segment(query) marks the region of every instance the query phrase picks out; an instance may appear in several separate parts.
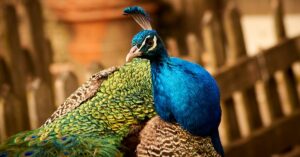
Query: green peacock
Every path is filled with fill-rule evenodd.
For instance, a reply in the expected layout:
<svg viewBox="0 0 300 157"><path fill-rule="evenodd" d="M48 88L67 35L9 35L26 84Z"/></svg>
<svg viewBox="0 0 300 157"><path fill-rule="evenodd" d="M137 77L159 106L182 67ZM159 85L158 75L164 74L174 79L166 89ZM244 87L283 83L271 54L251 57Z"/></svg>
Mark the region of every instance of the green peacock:
<svg viewBox="0 0 300 157"><path fill-rule="evenodd" d="M133 50L138 50L135 48L129 52L130 62L120 67L114 67L100 72L94 75L85 83L74 92L53 114L40 128L33 130L19 133L11 137L0 146L0 157L21 156L27 157L31 156L36 157L43 156L47 157L60 156L98 156L103 157L136 156L220 156L220 152L216 148L214 140L215 137L208 135L202 136L196 136L178 121L172 121L166 122L164 118L156 116L157 108L154 91L157 85L153 80L153 71L150 59L141 59L132 57ZM130 7L125 9L125 13L139 17L144 24L137 21L142 27L149 27L150 24L145 22L147 15L141 7ZM143 42L146 37L138 35L133 39L133 43L137 42ZM141 136L138 135L142 129ZM163 116L159 112L158 116Z"/></svg>
<svg viewBox="0 0 300 157"><path fill-rule="evenodd" d="M139 124L155 115L151 90L151 81L148 61L136 60L125 65L119 68L112 68L94 75L87 83L82 86L73 94L65 102L46 122L43 126L35 130L20 133L13 136L0 146L1 157L8 156L122 156L120 149L123 138L130 134ZM95 93L90 93L95 89Z"/></svg>

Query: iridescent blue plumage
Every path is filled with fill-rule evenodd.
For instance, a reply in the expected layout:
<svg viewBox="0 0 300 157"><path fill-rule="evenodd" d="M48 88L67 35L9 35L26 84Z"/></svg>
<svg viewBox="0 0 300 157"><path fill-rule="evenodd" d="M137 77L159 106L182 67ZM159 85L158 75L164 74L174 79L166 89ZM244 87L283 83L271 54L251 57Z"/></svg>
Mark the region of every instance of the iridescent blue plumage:
<svg viewBox="0 0 300 157"><path fill-rule="evenodd" d="M152 86L155 105L155 110L162 119L169 122L177 122L185 129L194 135L203 136L210 136L212 139L213 145L218 152L223 155L223 149L219 138L218 127L221 119L220 96L217 84L213 77L203 68L199 65L177 58L169 57L166 49L161 39L155 30L143 30L134 36L132 43L133 48L126 58L135 57L139 57L149 59L151 64Z"/></svg>

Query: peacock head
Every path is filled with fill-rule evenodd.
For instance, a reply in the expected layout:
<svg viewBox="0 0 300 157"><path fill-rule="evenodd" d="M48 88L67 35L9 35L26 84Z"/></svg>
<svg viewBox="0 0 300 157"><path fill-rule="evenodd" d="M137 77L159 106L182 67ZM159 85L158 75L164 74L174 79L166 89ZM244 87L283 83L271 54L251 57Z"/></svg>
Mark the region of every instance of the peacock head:
<svg viewBox="0 0 300 157"><path fill-rule="evenodd" d="M135 7L128 7L124 9L124 14L132 16L132 18L144 29L138 33L133 37L132 42L132 47L126 57L126 62L128 62L137 57L139 58L143 58L151 60L164 57L167 56L164 45L161 39L156 31L152 29L150 22L150 18L148 14L142 8L138 6L133 6Z"/></svg>

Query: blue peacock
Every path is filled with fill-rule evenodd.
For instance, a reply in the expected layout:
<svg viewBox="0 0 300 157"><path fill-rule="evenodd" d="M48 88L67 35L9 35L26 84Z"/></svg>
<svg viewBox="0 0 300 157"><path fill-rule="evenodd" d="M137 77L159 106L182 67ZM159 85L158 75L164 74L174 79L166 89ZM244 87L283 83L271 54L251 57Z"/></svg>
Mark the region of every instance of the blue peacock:
<svg viewBox="0 0 300 157"><path fill-rule="evenodd" d="M201 66L175 58L169 57L161 39L156 32L151 28L149 15L139 6L125 8L124 13L130 15L144 29L132 39L132 47L126 58L127 63L120 67L113 67L95 74L66 100L40 128L19 133L11 137L0 146L0 157L20 156L29 157L36 157L43 156L47 157L60 156L97 156L104 157L131 156L135 155L142 156L223 156L223 151L218 133L218 126L220 122L221 111L219 104L219 92L215 81Z"/></svg>
<svg viewBox="0 0 300 157"><path fill-rule="evenodd" d="M127 62L135 58L143 58L150 61L151 71L152 88L154 99L155 109L157 113L164 121L171 122L177 122L184 129L193 135L205 137L210 136L214 147L219 154L224 154L218 131L218 127L221 119L220 96L217 84L213 77L203 68L199 65L177 58L169 57L166 47L156 31L152 29L149 16L141 7L129 7L124 10L125 14L131 15L134 19L143 29L143 30L135 35L132 41L132 47L126 58Z"/></svg>

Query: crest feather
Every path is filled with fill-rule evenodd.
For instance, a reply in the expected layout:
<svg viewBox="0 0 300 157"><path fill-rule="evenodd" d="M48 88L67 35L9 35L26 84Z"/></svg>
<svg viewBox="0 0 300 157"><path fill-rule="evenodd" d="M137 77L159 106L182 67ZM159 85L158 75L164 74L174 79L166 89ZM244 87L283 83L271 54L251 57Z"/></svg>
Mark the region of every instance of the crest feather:
<svg viewBox="0 0 300 157"><path fill-rule="evenodd" d="M136 6L131 6L133 7L128 7L124 9L124 15L129 15L145 30L152 30L151 24L150 22L151 20L149 15L142 7Z"/></svg>

